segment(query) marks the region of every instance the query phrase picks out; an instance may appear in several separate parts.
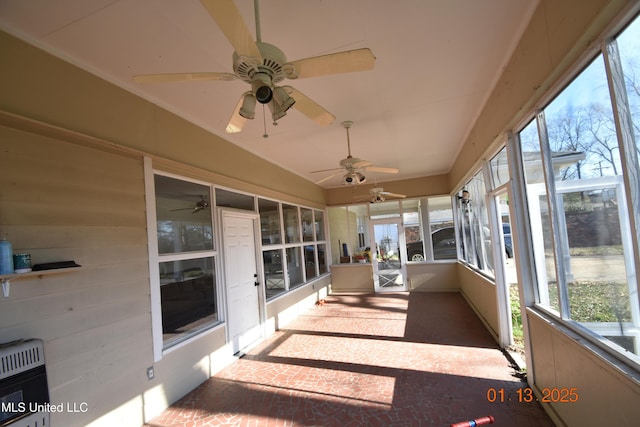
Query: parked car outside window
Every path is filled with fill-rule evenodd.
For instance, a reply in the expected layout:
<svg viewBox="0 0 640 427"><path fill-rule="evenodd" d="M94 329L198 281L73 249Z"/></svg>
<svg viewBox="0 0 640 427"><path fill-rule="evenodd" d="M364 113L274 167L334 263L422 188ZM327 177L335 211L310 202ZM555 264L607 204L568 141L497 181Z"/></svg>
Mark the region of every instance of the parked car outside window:
<svg viewBox="0 0 640 427"><path fill-rule="evenodd" d="M456 259L457 255L457 248L455 238L455 229L452 227L444 227L433 232L431 236L432 237L434 260L450 259ZM423 241L417 241L407 245L408 261L424 261ZM511 235L510 225L506 222L503 226L503 230L505 245L505 253L508 258L513 258L513 253Z"/></svg>

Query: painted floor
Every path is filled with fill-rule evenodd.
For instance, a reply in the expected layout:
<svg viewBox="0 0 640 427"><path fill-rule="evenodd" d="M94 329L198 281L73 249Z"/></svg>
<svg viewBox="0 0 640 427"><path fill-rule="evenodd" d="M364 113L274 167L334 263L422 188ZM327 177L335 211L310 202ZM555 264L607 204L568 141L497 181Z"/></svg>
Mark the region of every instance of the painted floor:
<svg viewBox="0 0 640 427"><path fill-rule="evenodd" d="M252 426L284 427L307 426L445 426L486 416L494 417L494 426L540 427L553 425L539 404L519 402L518 390L526 387L488 332L459 293L388 293L357 295L330 295L325 304L315 306L184 397L146 425L151 427Z"/></svg>

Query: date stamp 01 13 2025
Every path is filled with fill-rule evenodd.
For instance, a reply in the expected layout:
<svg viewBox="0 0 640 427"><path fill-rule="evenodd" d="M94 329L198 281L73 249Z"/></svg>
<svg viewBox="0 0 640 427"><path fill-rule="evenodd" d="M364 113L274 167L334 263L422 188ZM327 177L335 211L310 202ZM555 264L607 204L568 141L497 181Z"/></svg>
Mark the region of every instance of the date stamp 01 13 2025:
<svg viewBox="0 0 640 427"><path fill-rule="evenodd" d="M498 403L514 401L521 403L539 402L544 403L574 403L579 401L578 388L545 388L541 389L541 397L535 395L532 389L528 387L517 389L514 396L508 394L504 388L494 388L492 387L487 389L486 397L488 402L493 403Z"/></svg>

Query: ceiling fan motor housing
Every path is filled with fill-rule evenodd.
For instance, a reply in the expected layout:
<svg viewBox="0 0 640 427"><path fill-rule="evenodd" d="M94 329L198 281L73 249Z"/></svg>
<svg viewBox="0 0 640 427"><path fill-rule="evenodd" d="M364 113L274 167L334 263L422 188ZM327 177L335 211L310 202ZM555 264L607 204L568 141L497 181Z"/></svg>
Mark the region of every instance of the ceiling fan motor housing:
<svg viewBox="0 0 640 427"><path fill-rule="evenodd" d="M257 58L241 56L234 52L233 57L233 69L238 78L252 85L252 88L258 102L265 104L271 101L273 94L273 85L283 80L286 76L284 66L287 63L285 54L277 47L267 43L257 42L256 44L262 56L262 62Z"/></svg>

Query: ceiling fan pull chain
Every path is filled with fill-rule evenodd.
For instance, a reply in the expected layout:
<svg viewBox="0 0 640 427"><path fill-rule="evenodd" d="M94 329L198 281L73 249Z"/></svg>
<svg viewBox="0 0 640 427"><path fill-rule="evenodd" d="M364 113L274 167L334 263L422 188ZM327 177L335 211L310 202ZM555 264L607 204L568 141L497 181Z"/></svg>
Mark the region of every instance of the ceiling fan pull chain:
<svg viewBox="0 0 640 427"><path fill-rule="evenodd" d="M264 131L263 138L268 138L269 136L266 129L266 119L265 108L265 104L262 104L263 114L263 125ZM257 0L256 1L257 3Z"/></svg>

